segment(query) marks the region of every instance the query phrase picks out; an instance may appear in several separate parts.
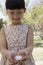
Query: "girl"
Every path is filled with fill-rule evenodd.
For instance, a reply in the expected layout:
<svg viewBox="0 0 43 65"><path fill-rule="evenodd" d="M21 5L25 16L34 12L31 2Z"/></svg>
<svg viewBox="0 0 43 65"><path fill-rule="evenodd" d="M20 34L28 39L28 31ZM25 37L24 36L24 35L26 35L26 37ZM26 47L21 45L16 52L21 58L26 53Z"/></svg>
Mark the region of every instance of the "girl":
<svg viewBox="0 0 43 65"><path fill-rule="evenodd" d="M35 65L34 62L33 55L32 57L33 43L33 33L32 29L29 25L25 24L22 24L21 18L22 19L26 9L25 8L25 4L24 0L6 0L5 6L6 4L6 10L8 15L11 20L12 21L10 25L8 25L1 29L0 34L0 49L3 56L2 60L2 64L0 65ZM18 59L20 60L17 60Z"/></svg>

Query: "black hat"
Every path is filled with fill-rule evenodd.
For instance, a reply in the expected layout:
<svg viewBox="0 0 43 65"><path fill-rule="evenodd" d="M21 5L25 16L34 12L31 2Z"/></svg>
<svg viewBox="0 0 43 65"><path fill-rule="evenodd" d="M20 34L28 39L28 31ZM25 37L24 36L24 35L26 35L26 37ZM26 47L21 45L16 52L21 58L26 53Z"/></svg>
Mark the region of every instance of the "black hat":
<svg viewBox="0 0 43 65"><path fill-rule="evenodd" d="M5 2L6 6L6 9L12 9L10 10L17 9L25 9L25 1L23 0L6 0L6 4Z"/></svg>

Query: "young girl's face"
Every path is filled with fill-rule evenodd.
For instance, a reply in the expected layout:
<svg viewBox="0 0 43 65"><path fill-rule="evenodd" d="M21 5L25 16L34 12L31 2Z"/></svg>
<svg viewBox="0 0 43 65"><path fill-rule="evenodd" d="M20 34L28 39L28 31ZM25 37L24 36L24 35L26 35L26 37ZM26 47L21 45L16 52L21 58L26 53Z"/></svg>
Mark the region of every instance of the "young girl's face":
<svg viewBox="0 0 43 65"><path fill-rule="evenodd" d="M7 12L8 15L12 22L12 23L16 24L20 23L24 13L24 9L17 10L19 9L12 10L8 9Z"/></svg>

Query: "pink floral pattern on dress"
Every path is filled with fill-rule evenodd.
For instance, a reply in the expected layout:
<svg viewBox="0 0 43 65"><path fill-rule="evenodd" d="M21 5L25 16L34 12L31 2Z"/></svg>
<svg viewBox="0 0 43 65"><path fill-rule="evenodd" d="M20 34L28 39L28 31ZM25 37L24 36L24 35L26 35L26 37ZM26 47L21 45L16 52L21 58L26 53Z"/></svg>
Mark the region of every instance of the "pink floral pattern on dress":
<svg viewBox="0 0 43 65"><path fill-rule="evenodd" d="M17 49L24 49L22 48L26 47L26 39L28 28L28 26L24 25L26 26L22 25L17 25L13 26L9 26L5 28L6 40L7 38L8 49L10 50L14 49L14 51L17 51Z"/></svg>

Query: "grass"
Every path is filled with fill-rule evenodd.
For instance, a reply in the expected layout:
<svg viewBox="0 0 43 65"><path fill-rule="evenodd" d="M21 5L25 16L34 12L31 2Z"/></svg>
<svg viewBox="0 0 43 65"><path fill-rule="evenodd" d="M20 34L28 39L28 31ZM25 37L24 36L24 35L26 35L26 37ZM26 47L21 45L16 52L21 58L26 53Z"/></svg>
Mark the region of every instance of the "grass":
<svg viewBox="0 0 43 65"><path fill-rule="evenodd" d="M34 36L34 46L37 47L43 47L43 40L38 36Z"/></svg>
<svg viewBox="0 0 43 65"><path fill-rule="evenodd" d="M35 43L43 43L43 40L39 39L35 39L34 42Z"/></svg>
<svg viewBox="0 0 43 65"><path fill-rule="evenodd" d="M34 43L43 43L43 40L38 36L34 36Z"/></svg>

